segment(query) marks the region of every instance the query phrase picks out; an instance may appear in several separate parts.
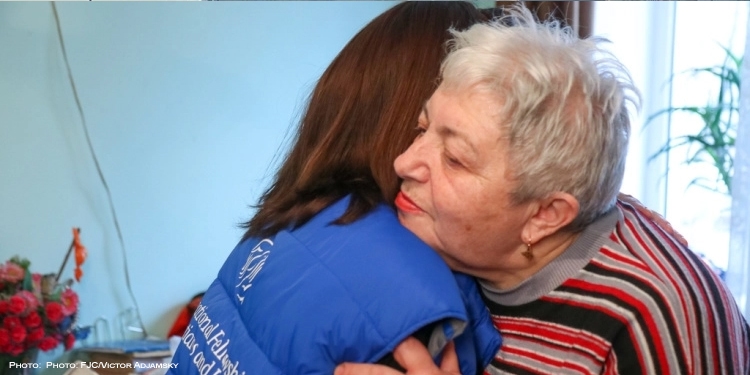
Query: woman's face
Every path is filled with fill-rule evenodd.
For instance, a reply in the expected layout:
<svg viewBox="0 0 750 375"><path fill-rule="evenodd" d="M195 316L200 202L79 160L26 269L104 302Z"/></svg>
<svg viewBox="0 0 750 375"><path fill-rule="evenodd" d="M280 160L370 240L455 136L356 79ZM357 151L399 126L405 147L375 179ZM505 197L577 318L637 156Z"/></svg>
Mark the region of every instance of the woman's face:
<svg viewBox="0 0 750 375"><path fill-rule="evenodd" d="M500 129L498 113L491 108L498 108L498 101L487 93L464 91L447 91L441 86L426 103L419 119L420 134L409 148L394 161L397 174L404 180L395 202L401 223L435 249L453 269L480 276L482 269L501 267L506 256L523 249L521 230L527 218L527 205L512 205L508 197L513 183L508 179L509 167L505 150L507 142Z"/></svg>

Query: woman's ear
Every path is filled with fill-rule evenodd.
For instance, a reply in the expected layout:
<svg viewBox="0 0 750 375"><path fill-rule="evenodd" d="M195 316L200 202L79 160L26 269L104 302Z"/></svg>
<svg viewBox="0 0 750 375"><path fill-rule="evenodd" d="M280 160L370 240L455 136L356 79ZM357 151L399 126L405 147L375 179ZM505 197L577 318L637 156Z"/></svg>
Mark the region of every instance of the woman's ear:
<svg viewBox="0 0 750 375"><path fill-rule="evenodd" d="M576 198L570 194L562 192L555 192L549 196L538 201L534 208L535 210L530 217L524 229L524 239L536 242L558 231L568 225L577 217L579 210L579 203Z"/></svg>

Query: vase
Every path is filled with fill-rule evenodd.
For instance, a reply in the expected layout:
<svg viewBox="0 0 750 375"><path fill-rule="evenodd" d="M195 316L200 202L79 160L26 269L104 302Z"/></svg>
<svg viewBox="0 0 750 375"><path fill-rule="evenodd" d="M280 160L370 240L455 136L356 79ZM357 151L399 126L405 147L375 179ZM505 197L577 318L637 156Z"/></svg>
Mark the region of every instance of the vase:
<svg viewBox="0 0 750 375"><path fill-rule="evenodd" d="M36 362L38 354L38 348L30 349L16 356L4 353L0 353L0 375L31 375L36 373L36 368L41 366Z"/></svg>

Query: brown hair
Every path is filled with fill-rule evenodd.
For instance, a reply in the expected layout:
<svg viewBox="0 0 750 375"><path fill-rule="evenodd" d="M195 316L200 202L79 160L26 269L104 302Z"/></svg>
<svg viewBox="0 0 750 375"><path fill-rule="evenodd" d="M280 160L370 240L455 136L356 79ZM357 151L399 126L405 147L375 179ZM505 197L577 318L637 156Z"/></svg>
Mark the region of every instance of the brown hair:
<svg viewBox="0 0 750 375"><path fill-rule="evenodd" d="M371 21L344 47L323 74L312 92L305 112L302 117L294 144L271 185L260 198L256 215L243 225L247 230L244 237L269 236L289 226L298 227L331 204L347 195L352 195L347 211L335 223L342 224L353 222L382 202L393 202L399 188L399 180L393 168L393 160L410 145L414 137L417 118L423 104L436 88L440 64L446 53L445 43L449 38L448 28L463 29L486 19L470 2L403 2L391 8Z"/></svg>

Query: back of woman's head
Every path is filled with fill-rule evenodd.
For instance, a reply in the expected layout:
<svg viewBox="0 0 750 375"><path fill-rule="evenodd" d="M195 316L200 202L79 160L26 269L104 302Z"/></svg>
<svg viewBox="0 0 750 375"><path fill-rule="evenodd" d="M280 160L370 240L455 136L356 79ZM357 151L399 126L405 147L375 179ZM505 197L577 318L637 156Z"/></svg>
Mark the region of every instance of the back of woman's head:
<svg viewBox="0 0 750 375"><path fill-rule="evenodd" d="M256 215L247 223L245 237L270 235L289 226L300 226L326 207L347 195L352 197L347 212L336 222L344 224L354 221L382 202L393 202L400 183L392 165L394 159L407 148L416 134L415 125L422 106L436 88L440 64L446 53L445 43L450 36L448 28L464 29L485 19L481 13L469 2L404 2L393 7L371 21L346 45L322 75L312 92L292 147L269 189L261 197Z"/></svg>

